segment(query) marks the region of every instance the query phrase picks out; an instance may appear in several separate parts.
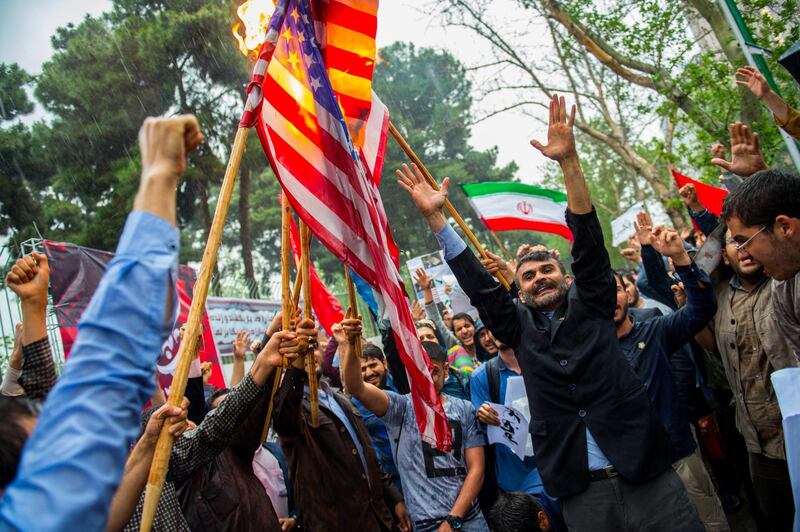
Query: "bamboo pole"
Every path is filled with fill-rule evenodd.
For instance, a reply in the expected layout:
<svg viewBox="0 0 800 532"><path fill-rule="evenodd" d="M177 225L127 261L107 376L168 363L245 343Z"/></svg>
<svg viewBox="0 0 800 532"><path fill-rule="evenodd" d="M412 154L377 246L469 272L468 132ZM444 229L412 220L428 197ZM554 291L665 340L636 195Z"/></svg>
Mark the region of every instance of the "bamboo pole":
<svg viewBox="0 0 800 532"><path fill-rule="evenodd" d="M514 260L514 258L507 249L498 236L495 232L487 228L488 231L493 238L497 244L502 253L503 253L509 261Z"/></svg>
<svg viewBox="0 0 800 532"><path fill-rule="evenodd" d="M393 137L413 163L418 167L432 188L436 190L440 190L439 185L425 166L391 121L389 124L389 131ZM482 258L486 259L488 257L484 248L480 243L475 235L454 207L448 198L445 198L444 206L471 242ZM499 272L495 274L499 282L508 290L511 286Z"/></svg>
<svg viewBox="0 0 800 532"><path fill-rule="evenodd" d="M187 321L185 334L179 348L178 358L168 402L172 406L180 406L185 392L190 365L197 346L202 316L205 306L212 274L214 270L226 218L240 164L246 145L249 128L238 128L221 188L213 220L204 252ZM159 435L146 486L140 532L150 532L158 503L166 476L174 438L169 431L171 424L168 418L164 423Z"/></svg>
<svg viewBox="0 0 800 532"><path fill-rule="evenodd" d="M291 209L287 197L283 194L281 200L282 209L281 258L281 284L282 292L281 296L282 330L291 330L291 320L294 313L290 272L292 256L290 237ZM283 370L287 365L285 358L284 363L275 369L275 375L267 413L261 436L261 442L266 441L272 416L274 404L274 398L280 385Z"/></svg>
<svg viewBox="0 0 800 532"><path fill-rule="evenodd" d="M345 278L348 292L348 305L351 312L351 317L357 317L359 313L358 312L355 287L351 277L349 267L344 265ZM362 346L359 338L355 343L355 351L360 360L362 353Z"/></svg>
<svg viewBox="0 0 800 532"><path fill-rule="evenodd" d="M311 231L301 219L300 226L300 233L302 254L300 260L300 270L301 272L304 306L303 314L305 319L312 319L313 312L312 311L310 278L310 251ZM305 354L305 362L308 379L311 420L312 427L317 428L319 425L319 403L318 386L315 356L313 347L309 347Z"/></svg>

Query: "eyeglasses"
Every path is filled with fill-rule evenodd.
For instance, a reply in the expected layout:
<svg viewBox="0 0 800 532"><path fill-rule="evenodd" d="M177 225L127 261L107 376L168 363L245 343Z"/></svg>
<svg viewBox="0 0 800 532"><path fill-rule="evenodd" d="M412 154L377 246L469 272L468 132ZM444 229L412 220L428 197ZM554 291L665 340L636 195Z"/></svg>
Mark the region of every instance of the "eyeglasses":
<svg viewBox="0 0 800 532"><path fill-rule="evenodd" d="M770 226L764 225L763 227L744 242L740 244L735 244L734 246L737 253L742 253L746 252L747 247L750 245L754 238L764 231Z"/></svg>

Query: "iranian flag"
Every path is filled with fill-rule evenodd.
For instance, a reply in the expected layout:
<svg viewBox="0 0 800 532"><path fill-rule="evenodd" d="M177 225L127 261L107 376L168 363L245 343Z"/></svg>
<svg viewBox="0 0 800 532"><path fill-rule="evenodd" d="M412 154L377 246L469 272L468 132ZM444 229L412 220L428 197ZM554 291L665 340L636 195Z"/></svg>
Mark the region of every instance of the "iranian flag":
<svg viewBox="0 0 800 532"><path fill-rule="evenodd" d="M567 197L565 193L544 189L536 186L513 182L487 182L461 185L476 213L491 231L526 230L555 234L572 242L573 236L566 223L565 212L567 205Z"/></svg>

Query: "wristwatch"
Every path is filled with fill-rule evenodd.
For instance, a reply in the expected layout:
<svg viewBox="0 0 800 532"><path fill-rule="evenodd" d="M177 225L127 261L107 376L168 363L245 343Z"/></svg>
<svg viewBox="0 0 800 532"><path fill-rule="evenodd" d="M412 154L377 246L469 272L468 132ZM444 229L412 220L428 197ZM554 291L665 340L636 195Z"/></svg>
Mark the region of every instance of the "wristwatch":
<svg viewBox="0 0 800 532"><path fill-rule="evenodd" d="M450 526L454 530L459 530L462 528L463 524L462 518L454 515L449 515L446 517L446 521Z"/></svg>

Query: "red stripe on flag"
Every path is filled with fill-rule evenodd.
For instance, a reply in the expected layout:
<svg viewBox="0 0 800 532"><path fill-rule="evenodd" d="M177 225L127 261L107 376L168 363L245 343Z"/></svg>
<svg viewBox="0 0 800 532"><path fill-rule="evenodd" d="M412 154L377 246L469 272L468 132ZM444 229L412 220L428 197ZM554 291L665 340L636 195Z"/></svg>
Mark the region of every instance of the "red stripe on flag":
<svg viewBox="0 0 800 532"><path fill-rule="evenodd" d="M337 99L344 110L345 118L352 118L367 121L371 106L371 101L364 100L347 95L342 93L336 92Z"/></svg>
<svg viewBox="0 0 800 532"><path fill-rule="evenodd" d="M296 129L323 151L325 157L341 171L346 174L346 169L352 164L352 157L344 148L341 143L324 128L319 125L316 118L304 108L271 77L267 77L264 84L264 90L269 96L269 102L280 114L290 122L292 128Z"/></svg>
<svg viewBox="0 0 800 532"><path fill-rule="evenodd" d="M324 174L320 173L307 159L268 125L268 130L277 156L278 162L294 175L310 190L321 191L313 194L345 223L356 231L359 236L366 241L368 237L363 233L363 229L358 222L358 214L352 206L353 199L349 197L331 184Z"/></svg>
<svg viewBox="0 0 800 532"><path fill-rule="evenodd" d="M333 45L329 45L326 49L325 58L327 68L333 68L349 74L371 80L375 64L374 58L370 58L364 57L350 51L337 47Z"/></svg>
<svg viewBox="0 0 800 532"><path fill-rule="evenodd" d="M374 39L377 31L377 16L360 10L355 9L343 3L333 0L328 5L324 15L327 23L332 23L366 35Z"/></svg>
<svg viewBox="0 0 800 532"><path fill-rule="evenodd" d="M572 242L573 238L571 230L566 226L550 222L540 222L525 220L513 217L503 217L499 218L494 218L487 220L483 220L487 227L493 231L527 230L558 235Z"/></svg>

